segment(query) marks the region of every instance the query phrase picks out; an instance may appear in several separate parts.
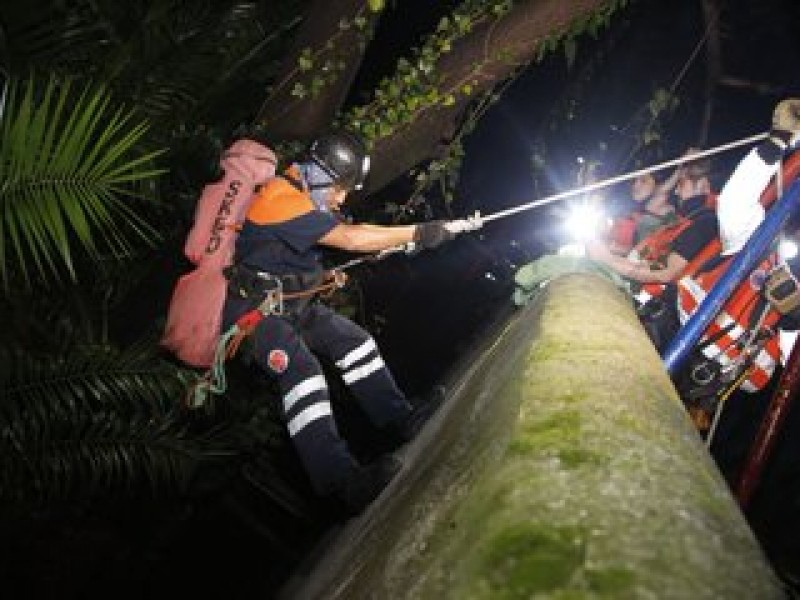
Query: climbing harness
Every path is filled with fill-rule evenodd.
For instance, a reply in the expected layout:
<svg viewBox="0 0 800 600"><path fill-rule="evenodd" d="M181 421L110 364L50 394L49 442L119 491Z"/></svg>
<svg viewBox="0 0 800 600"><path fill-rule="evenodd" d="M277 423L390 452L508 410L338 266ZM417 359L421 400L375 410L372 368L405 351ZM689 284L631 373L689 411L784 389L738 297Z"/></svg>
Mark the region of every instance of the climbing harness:
<svg viewBox="0 0 800 600"><path fill-rule="evenodd" d="M343 272L338 269L329 272L328 280L311 288L295 292L284 292L282 278L266 273L257 273L256 277L263 282L260 292L261 299L258 305L240 317L228 330L221 334L215 348L213 361L209 369L188 388L184 403L187 408L194 409L211 406L209 402L212 395L223 395L227 389L227 383L224 363L235 355L244 339L251 334L265 317L285 315L285 302L331 293L336 289L343 287L345 280Z"/></svg>
<svg viewBox="0 0 800 600"><path fill-rule="evenodd" d="M769 305L765 305L760 313L757 321L744 343L737 342L740 346L740 355L728 364L721 367L713 363L717 368L716 374L711 375L711 379L718 377L721 382L728 382L724 388L716 394L713 404L711 421L708 427L705 441L707 448L711 446L725 403L733 392L740 388L753 372L756 366L755 360L758 354L763 350L765 343L773 333L770 329L761 327L770 309ZM704 411L699 407L695 407L694 411L690 408L689 412L698 430L702 431L706 428L701 415Z"/></svg>

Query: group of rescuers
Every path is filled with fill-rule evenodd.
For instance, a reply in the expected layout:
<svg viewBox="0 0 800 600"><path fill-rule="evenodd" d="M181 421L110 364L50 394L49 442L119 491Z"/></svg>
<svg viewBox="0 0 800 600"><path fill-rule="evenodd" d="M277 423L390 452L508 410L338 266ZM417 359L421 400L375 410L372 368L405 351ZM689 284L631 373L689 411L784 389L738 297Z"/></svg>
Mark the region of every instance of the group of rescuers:
<svg viewBox="0 0 800 600"><path fill-rule="evenodd" d="M634 180L631 190L636 209L616 221L608 240L587 245L588 256L612 269L633 283L638 314L657 349L663 351L682 324L686 323L765 217L765 191L773 177L782 178L781 164L785 153L800 139L800 99L786 99L775 106L770 134L740 161L718 195L712 191L709 160L688 160L660 185L649 173ZM777 240L751 273L735 290L704 333L674 382L695 424L702 433L709 431L721 397L735 390L753 393L765 388L779 363L785 362L793 346L800 323L800 292L789 263L777 252ZM797 218L791 218L786 228L797 229ZM689 149L687 159L697 150Z"/></svg>
<svg viewBox="0 0 800 600"><path fill-rule="evenodd" d="M434 248L482 225L480 217L395 226L348 223L339 212L349 193L362 187L369 170L369 157L362 140L346 131L324 134L310 145L306 156L257 189L237 239L223 315L223 331L255 306L244 282L261 275L279 278L287 300L282 314L268 314L251 333L248 351L253 362L276 381L281 395L281 413L290 438L316 494L337 499L351 514L356 514L376 498L402 466L391 453L362 466L339 434L332 412L328 385L318 356L330 361L373 426L399 446L413 438L435 407L435 402L411 404L399 388L369 332L314 298L291 293L314 288L326 274L322 263L321 246L361 253L376 253L408 244L424 250ZM713 204L707 173L699 162L682 169L672 183L680 200L671 239L646 238L627 256L615 254L613 245L594 243L589 249L589 256L643 286L639 296L664 306L671 286L674 307L652 312L677 313L672 329L693 312L730 256L739 251L765 216L758 197L779 167L784 153L800 132L800 100L790 99L777 104L769 137L744 158ZM746 355L748 385L757 390L769 378L780 353L774 332L792 317L773 310L757 324L769 334L759 337L757 352ZM744 334L717 318L716 326L720 331L703 349L702 353L722 369L739 362L750 349L740 347ZM762 310L758 289L735 294L739 313L725 309L736 323L749 320L751 314ZM715 264L687 272L694 260L713 239L722 240ZM638 218L661 218L666 213L663 200L657 198L643 207L651 213ZM771 254L759 267L769 276L780 266ZM658 248L648 248L647 239L656 239Z"/></svg>

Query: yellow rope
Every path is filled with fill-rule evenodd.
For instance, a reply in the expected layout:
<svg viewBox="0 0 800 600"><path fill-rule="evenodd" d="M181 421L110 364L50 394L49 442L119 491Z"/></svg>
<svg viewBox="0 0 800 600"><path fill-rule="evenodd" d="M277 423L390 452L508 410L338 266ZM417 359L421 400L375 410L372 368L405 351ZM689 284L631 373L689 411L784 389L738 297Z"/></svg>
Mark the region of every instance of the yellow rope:
<svg viewBox="0 0 800 600"><path fill-rule="evenodd" d="M706 445L709 449L719 422L724 404L730 396L743 382L750 374L754 367L753 363L747 368L742 371L742 372L734 381L720 396L716 407L713 419L706 438Z"/></svg>

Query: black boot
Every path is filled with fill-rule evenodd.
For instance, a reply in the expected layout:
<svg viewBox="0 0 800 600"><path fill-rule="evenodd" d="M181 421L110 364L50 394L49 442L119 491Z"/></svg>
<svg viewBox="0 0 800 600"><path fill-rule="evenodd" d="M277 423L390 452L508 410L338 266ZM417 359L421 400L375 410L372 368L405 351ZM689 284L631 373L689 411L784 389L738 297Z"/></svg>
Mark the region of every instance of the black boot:
<svg viewBox="0 0 800 600"><path fill-rule="evenodd" d="M393 456L388 454L380 457L373 462L365 466L361 466L354 469L346 481L341 493L342 499L349 513L355 515L363 511L373 500L377 498L402 467L402 462Z"/></svg>
<svg viewBox="0 0 800 600"><path fill-rule="evenodd" d="M390 435L394 436L400 444L406 443L415 438L443 402L445 397L446 389L442 386L435 386L426 396L413 405L411 412L401 421L390 426Z"/></svg>

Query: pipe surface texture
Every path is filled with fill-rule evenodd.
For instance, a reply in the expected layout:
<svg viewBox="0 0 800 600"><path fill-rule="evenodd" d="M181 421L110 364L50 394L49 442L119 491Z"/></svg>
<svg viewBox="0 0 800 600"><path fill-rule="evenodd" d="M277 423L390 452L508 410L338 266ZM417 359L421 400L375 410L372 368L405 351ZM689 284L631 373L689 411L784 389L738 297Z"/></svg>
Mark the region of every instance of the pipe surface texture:
<svg viewBox="0 0 800 600"><path fill-rule="evenodd" d="M625 297L608 281L597 275L575 274L554 279L532 305L516 311L473 352L454 380L445 403L415 441L405 449L403 470L367 512L335 531L283 589L282 598L469 599L526 598L648 598L686 600L745 598L764 600L784 598L781 588L727 487L690 422L661 363Z"/></svg>

